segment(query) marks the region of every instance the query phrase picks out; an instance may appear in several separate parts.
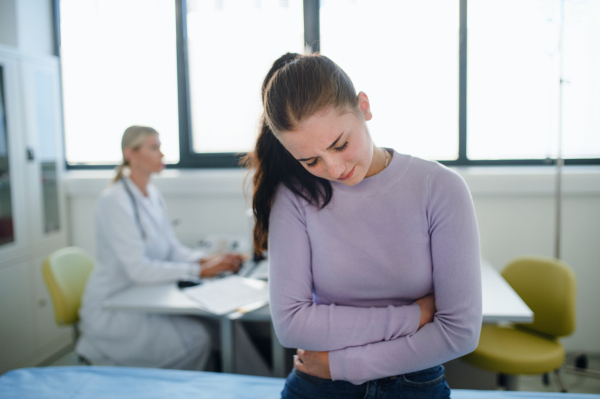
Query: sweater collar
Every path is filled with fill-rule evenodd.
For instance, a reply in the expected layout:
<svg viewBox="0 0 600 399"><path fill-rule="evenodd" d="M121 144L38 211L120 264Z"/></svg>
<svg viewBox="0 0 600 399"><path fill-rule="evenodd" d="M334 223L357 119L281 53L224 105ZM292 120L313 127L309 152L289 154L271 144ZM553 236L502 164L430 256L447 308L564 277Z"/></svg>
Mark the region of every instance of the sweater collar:
<svg viewBox="0 0 600 399"><path fill-rule="evenodd" d="M395 182L402 178L408 168L412 157L409 155L401 154L389 148L386 149L394 154L387 167L377 174L363 179L361 182L353 186L349 186L333 180L331 184L335 192L345 193L349 195L365 196L380 193L385 190Z"/></svg>

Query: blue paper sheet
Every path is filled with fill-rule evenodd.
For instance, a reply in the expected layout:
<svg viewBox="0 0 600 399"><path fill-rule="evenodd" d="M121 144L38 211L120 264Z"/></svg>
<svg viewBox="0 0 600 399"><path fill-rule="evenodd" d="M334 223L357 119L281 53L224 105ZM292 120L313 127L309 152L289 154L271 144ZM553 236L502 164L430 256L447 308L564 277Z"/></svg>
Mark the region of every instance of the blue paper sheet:
<svg viewBox="0 0 600 399"><path fill-rule="evenodd" d="M11 371L0 377L0 398L5 399L72 399L100 399L104 398L117 399L200 399L207 398L230 399L258 399L279 398L285 382L285 379L218 373L139 368L89 366L91 367L52 367L20 369ZM452 390L452 399L599 399L600 395L520 392Z"/></svg>

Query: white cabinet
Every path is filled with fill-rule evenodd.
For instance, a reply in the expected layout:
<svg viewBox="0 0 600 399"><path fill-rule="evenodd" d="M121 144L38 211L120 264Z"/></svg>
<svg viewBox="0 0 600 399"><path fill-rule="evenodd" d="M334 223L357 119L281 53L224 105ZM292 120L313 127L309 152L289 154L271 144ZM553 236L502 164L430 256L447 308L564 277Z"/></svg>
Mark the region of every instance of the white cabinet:
<svg viewBox="0 0 600 399"><path fill-rule="evenodd" d="M60 347L65 339L65 334L69 339L72 332L72 328L68 326L58 326L55 322L53 308L50 297L43 280L40 270L45 257L39 257L29 264L30 269L32 296L35 346L44 352L46 348L50 349L58 345Z"/></svg>
<svg viewBox="0 0 600 399"><path fill-rule="evenodd" d="M57 57L31 57L0 45L0 373L15 367L34 366L68 345L71 340L71 329L55 326L52 305L41 275L41 268L44 258L54 251L67 245L68 241L63 177L64 171L62 116L60 93L60 71Z"/></svg>
<svg viewBox="0 0 600 399"><path fill-rule="evenodd" d="M62 181L64 162L62 139L62 114L60 102L59 69L58 59L51 57L47 59L21 58L20 71L23 112L26 116L22 126L27 138L26 151L32 159L28 159L26 166L28 189L27 203L31 233L29 237L34 245L51 245L65 237L65 208Z"/></svg>
<svg viewBox="0 0 600 399"><path fill-rule="evenodd" d="M0 362L3 369L9 365L17 363L35 347L34 327L32 298L30 294L30 270L27 262L23 262L0 268Z"/></svg>
<svg viewBox="0 0 600 399"><path fill-rule="evenodd" d="M20 102L18 60L14 55L0 53L0 192L0 261L17 258L27 253L27 210L25 205L26 189L25 156L24 148L23 131L21 124L22 118Z"/></svg>

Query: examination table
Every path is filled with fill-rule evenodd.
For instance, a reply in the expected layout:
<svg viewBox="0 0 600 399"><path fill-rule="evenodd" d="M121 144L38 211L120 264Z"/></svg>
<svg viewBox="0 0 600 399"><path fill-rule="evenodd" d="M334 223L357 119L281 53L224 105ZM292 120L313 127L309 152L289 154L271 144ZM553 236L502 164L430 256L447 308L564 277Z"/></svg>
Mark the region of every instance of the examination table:
<svg viewBox="0 0 600 399"><path fill-rule="evenodd" d="M103 398L118 399L200 399L207 398L230 399L259 399L278 398L284 385L285 379L219 373L140 368L89 366L73 366L71 367L47 367L18 369L10 371L0 377L0 398L5 399L57 399L61 398L78 399L99 399ZM452 390L452 399L579 399L594 398L599 399L600 395L583 394L460 390Z"/></svg>

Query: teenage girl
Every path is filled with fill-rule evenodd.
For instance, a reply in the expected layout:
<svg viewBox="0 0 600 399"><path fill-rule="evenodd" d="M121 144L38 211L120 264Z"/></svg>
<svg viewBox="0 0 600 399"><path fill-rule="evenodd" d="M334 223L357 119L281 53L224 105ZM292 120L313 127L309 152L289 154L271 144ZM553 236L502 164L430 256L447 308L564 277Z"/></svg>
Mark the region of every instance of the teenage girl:
<svg viewBox="0 0 600 399"><path fill-rule="evenodd" d="M365 123L373 118L368 96L362 92L357 94L349 77L339 66L325 56L287 53L276 61L264 80L262 91L264 110L255 150L247 159L255 170L253 204L255 219L254 239L256 252L269 251L271 310L276 334L284 346L298 348L293 370L282 393L283 398L361 398L365 397L444 398L450 395L441 364L473 351L477 346L482 321L479 237L472 199L464 180L455 172L440 164L376 146Z"/></svg>

